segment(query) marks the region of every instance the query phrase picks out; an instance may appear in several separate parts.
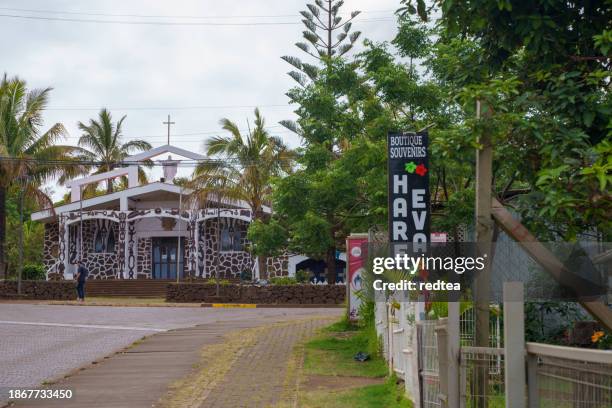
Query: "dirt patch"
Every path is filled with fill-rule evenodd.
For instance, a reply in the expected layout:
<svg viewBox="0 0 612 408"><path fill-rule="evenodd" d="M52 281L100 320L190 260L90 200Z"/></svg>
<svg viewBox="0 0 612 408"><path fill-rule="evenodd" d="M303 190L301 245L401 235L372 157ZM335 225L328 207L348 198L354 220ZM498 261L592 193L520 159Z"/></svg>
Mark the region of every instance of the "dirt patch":
<svg viewBox="0 0 612 408"><path fill-rule="evenodd" d="M308 375L307 375L301 385L301 389L309 391L324 390L348 390L348 389L364 387L369 385L382 384L385 382L385 378L352 377L342 376L309 375Z"/></svg>

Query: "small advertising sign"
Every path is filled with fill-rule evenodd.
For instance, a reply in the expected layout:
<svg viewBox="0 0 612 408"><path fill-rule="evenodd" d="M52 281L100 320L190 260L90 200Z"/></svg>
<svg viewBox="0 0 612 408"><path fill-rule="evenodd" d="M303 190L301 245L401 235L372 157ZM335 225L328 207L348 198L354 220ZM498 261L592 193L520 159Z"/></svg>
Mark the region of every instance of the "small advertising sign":
<svg viewBox="0 0 612 408"><path fill-rule="evenodd" d="M358 312L361 302L356 293L362 289L363 273L365 270L367 259L367 254L368 234L351 234L347 239L347 268L348 274L347 288L348 294L347 298L349 302L349 318L355 321L358 317Z"/></svg>
<svg viewBox="0 0 612 408"><path fill-rule="evenodd" d="M431 243L446 243L447 241L447 233L443 232L432 232L431 235L430 240L431 238Z"/></svg>

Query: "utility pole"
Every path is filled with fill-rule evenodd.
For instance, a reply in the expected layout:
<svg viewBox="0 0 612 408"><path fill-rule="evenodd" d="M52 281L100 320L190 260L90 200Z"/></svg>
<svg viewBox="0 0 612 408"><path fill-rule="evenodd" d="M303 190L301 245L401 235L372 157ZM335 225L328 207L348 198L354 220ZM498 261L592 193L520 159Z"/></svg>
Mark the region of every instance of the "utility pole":
<svg viewBox="0 0 612 408"><path fill-rule="evenodd" d="M491 254L494 226L491 214L492 190L492 171L493 151L490 132L485 129L478 142L483 147L476 152L476 179L475 212L476 223L475 234L477 256L485 256L485 267L478 274L475 281L475 297L474 301L475 307L475 347L489 347L489 314L491 271L492 258ZM486 408L487 404L486 397L486 390L488 386L488 364L486 362L477 368L479 372L477 378L479 379L476 385L477 390L474 394L478 396L474 406L478 408ZM476 115L478 120L491 118L491 108L488 104L483 107L479 99L476 105Z"/></svg>
<svg viewBox="0 0 612 408"><path fill-rule="evenodd" d="M29 177L24 175L19 177L19 178L22 183L22 187L20 190L19 203L20 201L20 207L19 226L20 224L19 233L18 256L19 256L18 265L18 284L17 291L19 297L22 293L22 284L23 262L24 255L23 250L24 242L24 234L23 230L24 226L24 200L26 185L29 180Z"/></svg>
<svg viewBox="0 0 612 408"><path fill-rule="evenodd" d="M182 193L183 191L182 186L179 186L179 208L178 231L177 247L176 272L177 273L176 280L178 284L180 280L180 273L179 266L185 266L180 263L181 259L181 234L182 212Z"/></svg>

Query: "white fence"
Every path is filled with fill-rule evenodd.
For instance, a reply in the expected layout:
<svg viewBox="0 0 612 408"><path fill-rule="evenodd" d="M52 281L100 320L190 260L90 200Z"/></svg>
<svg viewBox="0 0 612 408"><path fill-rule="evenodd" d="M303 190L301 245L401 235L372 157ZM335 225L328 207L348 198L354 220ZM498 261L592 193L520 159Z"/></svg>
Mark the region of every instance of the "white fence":
<svg viewBox="0 0 612 408"><path fill-rule="evenodd" d="M405 381L406 394L413 402L415 407L425 408L442 407L473 407L492 408L505 407L612 408L612 352L529 343L525 344L522 329L524 319L522 304L513 292L512 301L504 304L504 321L508 322L502 337L500 315L491 322L489 347L473 347L473 319L471 312L459 314L459 304L449 303L449 318L428 320L418 314L419 304L397 296L376 303L376 323L377 333L382 342L383 354L389 365L389 370ZM517 289L516 283L508 286Z"/></svg>

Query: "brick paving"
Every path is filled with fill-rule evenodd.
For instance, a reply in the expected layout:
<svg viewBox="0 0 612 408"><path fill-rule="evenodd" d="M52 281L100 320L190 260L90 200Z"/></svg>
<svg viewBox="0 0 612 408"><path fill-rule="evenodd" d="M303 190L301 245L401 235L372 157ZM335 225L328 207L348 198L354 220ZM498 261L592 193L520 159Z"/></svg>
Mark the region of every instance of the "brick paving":
<svg viewBox="0 0 612 408"><path fill-rule="evenodd" d="M267 328L260 333L255 343L243 351L242 355L236 360L222 381L218 382L217 386L211 390L200 408L247 407L251 408L268 407L280 402L287 390L286 378L290 358L297 343L313 335L317 329L332 322L329 318L318 318L277 325ZM290 389L294 384L287 384Z"/></svg>
<svg viewBox="0 0 612 408"><path fill-rule="evenodd" d="M73 369L96 360L101 362L57 383L52 388L68 388L75 391L76 396L73 400L22 401L16 406L101 407L151 407L166 391L168 384L185 376L190 372L203 346L223 341L223 335L238 329L283 324L316 315L337 317L342 313L341 309L217 309L204 308L60 306L16 304L0 304L0 407L8 387L33 388L50 378L57 378ZM301 334L313 329L307 325L293 333L288 328L272 333L264 330L268 339L250 352L250 370L283 369L271 363L278 357L270 355L276 349L282 361L286 359L293 343ZM222 384L226 386L234 376L243 385L253 384L272 393L279 375L264 372L259 376L233 371ZM113 355L107 359L100 359L144 336L154 334L127 352ZM237 396L245 396L244 387L240 387ZM271 348L262 347L267 342L275 345ZM262 364L266 359L270 364Z"/></svg>

